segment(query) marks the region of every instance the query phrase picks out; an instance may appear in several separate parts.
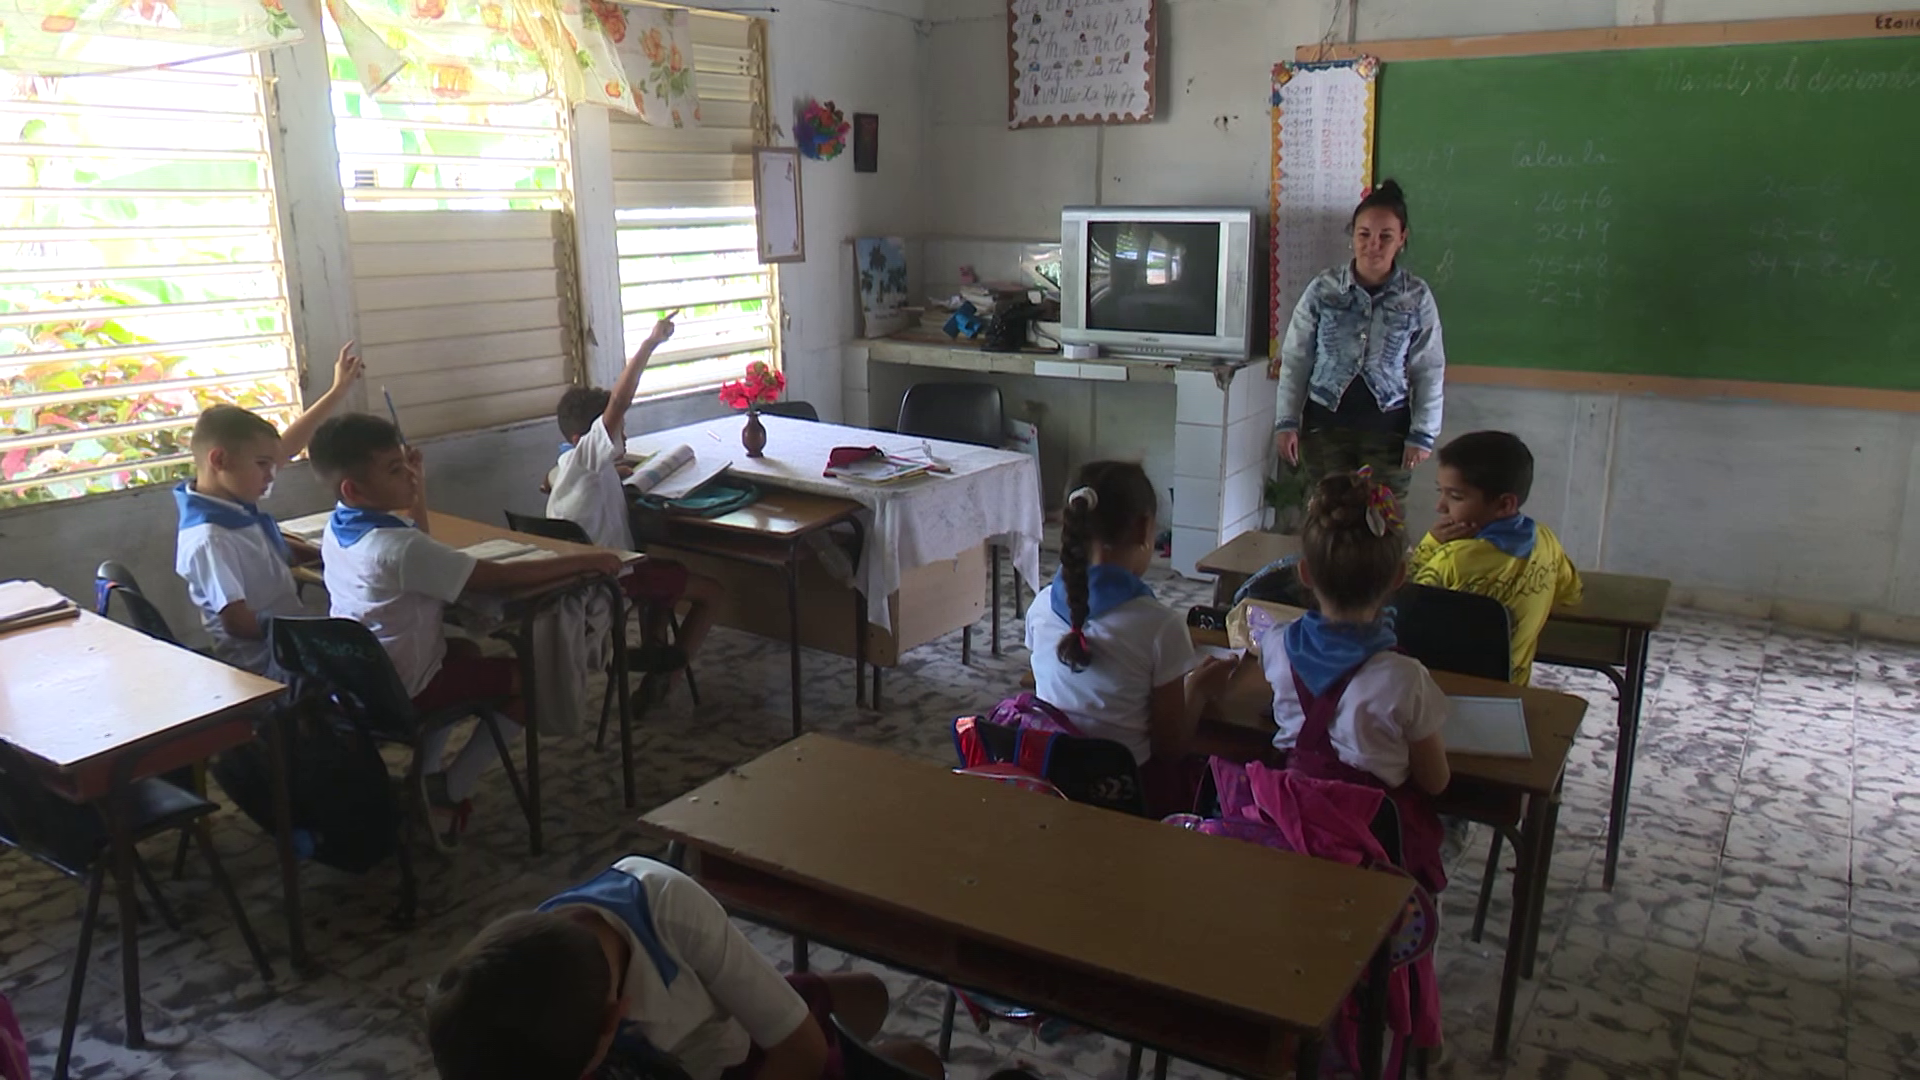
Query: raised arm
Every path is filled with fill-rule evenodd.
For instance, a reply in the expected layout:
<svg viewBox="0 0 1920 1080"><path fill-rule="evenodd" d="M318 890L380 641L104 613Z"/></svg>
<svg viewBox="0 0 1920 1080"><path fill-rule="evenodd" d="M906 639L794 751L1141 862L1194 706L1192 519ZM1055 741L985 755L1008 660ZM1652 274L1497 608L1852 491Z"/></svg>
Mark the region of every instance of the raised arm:
<svg viewBox="0 0 1920 1080"><path fill-rule="evenodd" d="M625 450L624 419L636 393L638 384L651 357L660 345L672 336L675 328L673 317L679 313L675 311L657 321L653 330L630 358L611 390L609 402L602 419L605 430L616 448Z"/></svg>
<svg viewBox="0 0 1920 1080"><path fill-rule="evenodd" d="M293 421L281 435L281 452L286 461L295 458L306 449L316 429L344 400L352 385L363 373L362 359L354 350L354 342L350 341L343 345L337 358L333 383L329 390Z"/></svg>

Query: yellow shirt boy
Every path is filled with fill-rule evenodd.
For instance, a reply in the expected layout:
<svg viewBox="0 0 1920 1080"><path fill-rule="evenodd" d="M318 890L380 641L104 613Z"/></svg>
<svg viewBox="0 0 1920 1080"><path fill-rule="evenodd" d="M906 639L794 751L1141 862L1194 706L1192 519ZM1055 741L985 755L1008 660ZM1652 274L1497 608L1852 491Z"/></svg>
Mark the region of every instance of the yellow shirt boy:
<svg viewBox="0 0 1920 1080"><path fill-rule="evenodd" d="M1578 603L1582 595L1581 578L1552 530L1519 512L1531 486L1533 459L1523 442L1509 433L1488 431L1463 435L1440 450L1440 519L1416 547L1409 564L1409 581L1479 594L1499 600L1510 612L1512 683L1528 685L1541 629L1554 606Z"/></svg>

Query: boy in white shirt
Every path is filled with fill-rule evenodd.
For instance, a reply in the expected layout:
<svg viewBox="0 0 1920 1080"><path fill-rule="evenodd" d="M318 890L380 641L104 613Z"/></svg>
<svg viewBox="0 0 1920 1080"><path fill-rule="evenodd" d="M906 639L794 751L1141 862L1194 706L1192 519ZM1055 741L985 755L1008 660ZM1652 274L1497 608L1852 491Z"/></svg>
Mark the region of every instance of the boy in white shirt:
<svg viewBox="0 0 1920 1080"><path fill-rule="evenodd" d="M644 857L627 856L595 879L544 902L537 911L508 916L482 930L435 981L429 1006L428 1037L441 1080L576 1080L593 1075L632 1046L672 1057L692 1080L844 1080L843 1061L831 1017L864 1042L880 1030L889 1009L887 990L876 976L864 973L783 975L743 937L714 897L677 869ZM880 1054L936 1080L944 1073L938 1058L918 1043L893 1043L873 1047Z"/></svg>
<svg viewBox="0 0 1920 1080"><path fill-rule="evenodd" d="M574 387L564 392L557 409L557 420L566 443L551 476L547 517L568 520L582 527L596 546L617 550L633 549L629 504L619 468L626 451L625 418L650 357L675 332L671 314L661 320L629 360L611 391L588 387ZM682 599L689 602L688 614L681 627L678 645L690 662L713 623L711 604L720 597L722 586L714 579L689 573L683 564L649 557L621 580L629 598L654 613L646 630L650 643L665 644L665 617Z"/></svg>
<svg viewBox="0 0 1920 1080"><path fill-rule="evenodd" d="M332 388L280 433L262 416L236 406L217 403L199 415L190 438L196 476L174 488L179 521L176 545L176 573L184 579L218 658L233 666L279 680L283 676L272 662L267 627L272 617L304 612L288 564L317 556L312 546L283 537L274 519L256 505L270 491L277 468L305 450L316 427L339 405L363 370L350 341L339 351Z"/></svg>
<svg viewBox="0 0 1920 1080"><path fill-rule="evenodd" d="M521 715L517 661L482 655L472 641L444 636L443 608L469 590L487 592L532 587L586 573L614 574L621 568L620 556L608 551L508 563L478 559L432 538L420 452L403 444L398 429L386 419L368 414L348 414L325 422L313 436L311 455L315 469L339 497L321 544L332 615L365 623L385 649L415 707L427 713L479 698L506 699L505 712L516 721ZM417 750L426 761L421 798L428 810L452 815L447 835L454 838L466 827L472 791L498 751L486 733L477 730L448 767L441 760L450 730L443 728ZM518 726L503 736L518 736Z"/></svg>

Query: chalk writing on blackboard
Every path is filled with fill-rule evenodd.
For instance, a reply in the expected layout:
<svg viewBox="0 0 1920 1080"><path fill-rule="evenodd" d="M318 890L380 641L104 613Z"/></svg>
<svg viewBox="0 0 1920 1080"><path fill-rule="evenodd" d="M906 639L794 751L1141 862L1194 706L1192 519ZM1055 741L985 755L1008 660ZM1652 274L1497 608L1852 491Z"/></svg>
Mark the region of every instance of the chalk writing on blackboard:
<svg viewBox="0 0 1920 1080"><path fill-rule="evenodd" d="M1157 37L1154 0L1009 0L1009 126L1016 128L1036 125L1147 121L1153 117L1156 94L1154 77Z"/></svg>

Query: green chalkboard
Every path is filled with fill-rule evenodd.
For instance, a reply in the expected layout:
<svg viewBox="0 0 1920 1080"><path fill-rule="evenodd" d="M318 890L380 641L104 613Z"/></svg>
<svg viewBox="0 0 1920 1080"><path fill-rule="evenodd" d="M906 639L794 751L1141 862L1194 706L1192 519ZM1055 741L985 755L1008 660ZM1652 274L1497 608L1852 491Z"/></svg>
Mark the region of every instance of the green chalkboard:
<svg viewBox="0 0 1920 1080"><path fill-rule="evenodd" d="M1436 291L1450 363L1574 371L1920 390L1920 41L1909 38L1388 62L1380 75L1376 157L1378 174L1401 180L1411 205L1410 245L1402 261Z"/></svg>

